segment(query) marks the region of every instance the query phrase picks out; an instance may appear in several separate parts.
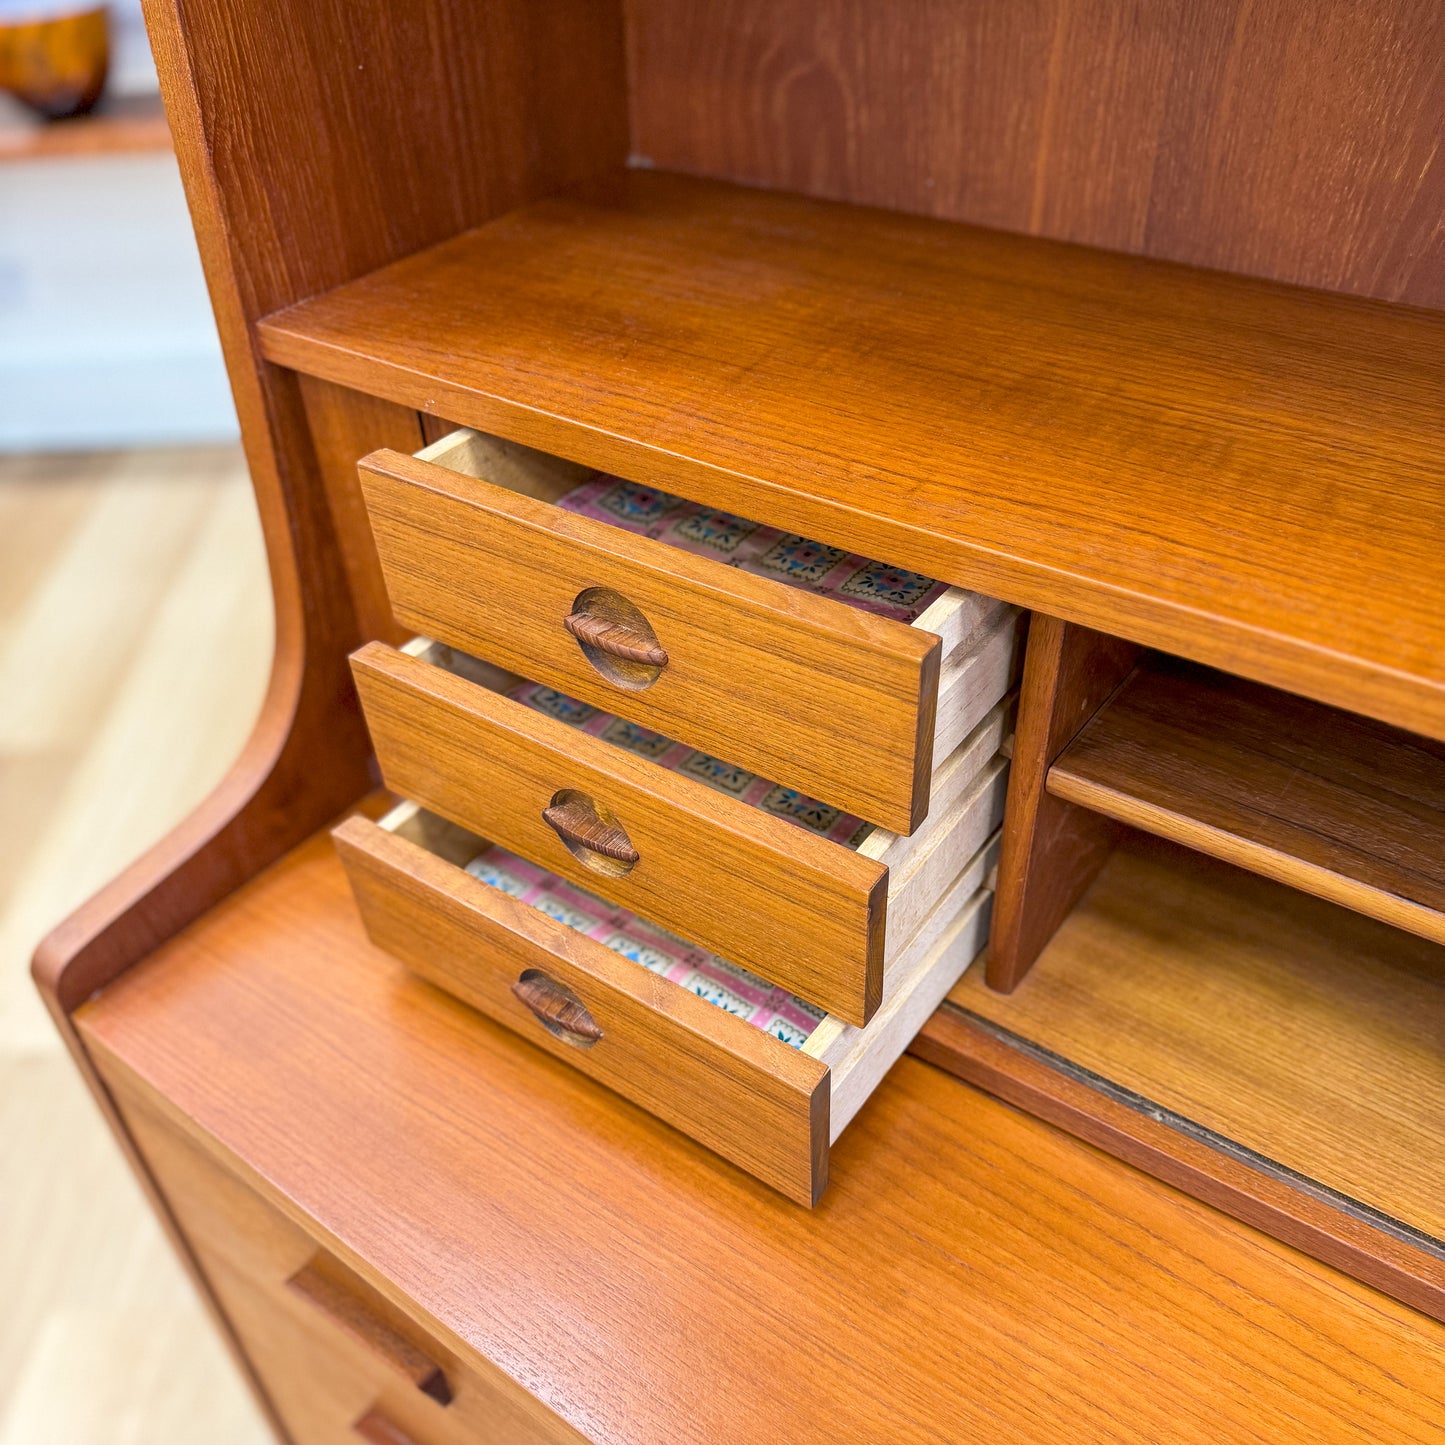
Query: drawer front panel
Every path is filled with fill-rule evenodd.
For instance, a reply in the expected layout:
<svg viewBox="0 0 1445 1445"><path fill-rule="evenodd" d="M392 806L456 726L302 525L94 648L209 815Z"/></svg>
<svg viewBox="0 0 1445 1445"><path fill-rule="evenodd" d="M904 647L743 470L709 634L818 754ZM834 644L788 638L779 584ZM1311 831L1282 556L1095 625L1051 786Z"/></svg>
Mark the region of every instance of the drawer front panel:
<svg viewBox="0 0 1445 1445"><path fill-rule="evenodd" d="M866 1022L881 1000L887 905L887 869L878 863L454 675L379 644L370 644L353 657L354 673L386 785L398 793L858 1025ZM599 847L574 851L562 841L559 807L613 821L591 835ZM602 850L621 840L616 857ZM575 816L566 826L579 837Z"/></svg>
<svg viewBox="0 0 1445 1445"><path fill-rule="evenodd" d="M927 812L941 646L934 634L701 558L478 478L394 452L378 452L361 462L362 485L393 608L400 619L427 634L892 829L910 833ZM566 623L583 591L599 588L618 595L642 614L666 660L648 686L625 688L598 670Z"/></svg>
<svg viewBox="0 0 1445 1445"><path fill-rule="evenodd" d="M393 1426L411 1445L467 1445L478 1440L513 1445L577 1442L583 1438L535 1399L486 1364L462 1360L409 1320L403 1324L419 1350L437 1359L450 1386L451 1402L442 1404L360 1339L355 1329L329 1317L287 1283L310 1261L331 1260L306 1233L137 1098L130 1083L110 1078L123 1114L268 1398L297 1445L363 1445L355 1425L368 1414ZM383 1329L405 1317L377 1296L363 1307L376 1310ZM331 1261L339 1276L350 1273Z"/></svg>
<svg viewBox="0 0 1445 1445"><path fill-rule="evenodd" d="M410 968L635 1102L795 1200L812 1204L825 1185L829 1132L828 1068L762 1031L465 872L413 842L384 830L363 817L352 817L334 835L370 938ZM549 1025L526 986L538 973L582 1008Z"/></svg>

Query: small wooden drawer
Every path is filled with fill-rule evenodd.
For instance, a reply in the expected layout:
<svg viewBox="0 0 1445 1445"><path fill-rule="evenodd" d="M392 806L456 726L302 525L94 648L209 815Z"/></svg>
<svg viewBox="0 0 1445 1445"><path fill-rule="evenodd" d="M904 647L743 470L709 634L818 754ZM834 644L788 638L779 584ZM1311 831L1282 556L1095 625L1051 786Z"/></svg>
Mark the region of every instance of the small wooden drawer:
<svg viewBox="0 0 1445 1445"><path fill-rule="evenodd" d="M822 1019L799 1049L464 869L487 845L481 838L407 802L378 824L354 815L334 835L370 938L416 972L522 1034L799 1202L814 1204L826 1185L828 1149L986 941L992 894L985 886L997 857L996 834L956 872L897 960L897 984L877 1016L862 1030L831 1014ZM779 930L773 946L782 954L799 940Z"/></svg>
<svg viewBox="0 0 1445 1445"><path fill-rule="evenodd" d="M883 1001L886 973L963 858L957 852L970 832L957 833L956 799L940 795L938 811L924 830L910 838L893 835L868 838L859 850L844 846L536 711L482 684L487 672L443 645L426 643L419 657L374 642L353 656L354 673L386 787L858 1025L866 1024ZM979 779L971 800L974 847L1002 813L1006 764L994 757L1006 718L997 707L963 744L962 764L947 773L959 787Z"/></svg>
<svg viewBox="0 0 1445 1445"><path fill-rule="evenodd" d="M949 589L909 626L553 505L593 474L570 463L464 429L411 457L383 450L360 462L361 482L393 609L399 619L423 633L901 833L913 832L927 814L931 773L1012 683L1020 619L1016 609L962 589Z"/></svg>

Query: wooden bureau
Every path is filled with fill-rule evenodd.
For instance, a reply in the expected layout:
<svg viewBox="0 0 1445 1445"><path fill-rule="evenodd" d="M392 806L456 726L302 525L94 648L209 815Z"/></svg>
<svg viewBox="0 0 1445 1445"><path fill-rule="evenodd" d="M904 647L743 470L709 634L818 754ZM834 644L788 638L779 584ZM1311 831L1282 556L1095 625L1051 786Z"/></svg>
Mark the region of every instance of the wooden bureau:
<svg viewBox="0 0 1445 1445"><path fill-rule="evenodd" d="M252 0L149 0L148 15L270 547L279 632L273 685L251 745L203 809L45 941L37 982L283 1439L401 1445L472 1441L1445 1439L1445 484L1445 270L1437 148L1445 26L1412 0L1340 10L1211 1L1182 12L938 0L905 17L858 0L328 3L276 15Z"/></svg>

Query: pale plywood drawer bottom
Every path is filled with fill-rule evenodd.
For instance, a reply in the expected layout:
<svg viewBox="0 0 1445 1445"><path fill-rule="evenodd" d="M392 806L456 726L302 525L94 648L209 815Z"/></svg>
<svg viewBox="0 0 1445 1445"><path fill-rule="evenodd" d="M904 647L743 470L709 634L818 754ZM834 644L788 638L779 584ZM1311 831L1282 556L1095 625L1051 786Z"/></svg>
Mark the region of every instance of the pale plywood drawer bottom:
<svg viewBox="0 0 1445 1445"><path fill-rule="evenodd" d="M986 941L992 895L987 885L998 853L996 833L958 868L897 956L886 1001L863 1029L826 1015L798 1049L464 870L486 841L408 803L377 824L358 816L347 820L334 834L370 938L421 975L645 1108L800 1203L815 1203L826 1184L828 1149ZM538 975L584 1009L588 1034L546 1027L516 990Z"/></svg>

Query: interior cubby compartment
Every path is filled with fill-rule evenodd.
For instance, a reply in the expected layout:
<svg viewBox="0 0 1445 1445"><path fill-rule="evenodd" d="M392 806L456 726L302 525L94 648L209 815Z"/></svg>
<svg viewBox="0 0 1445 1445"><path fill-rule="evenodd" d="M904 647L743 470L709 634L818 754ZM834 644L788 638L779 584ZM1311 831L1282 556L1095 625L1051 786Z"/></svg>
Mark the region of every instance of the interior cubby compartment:
<svg viewBox="0 0 1445 1445"><path fill-rule="evenodd" d="M1047 790L1055 796L1351 908L1439 943L1445 943L1445 745L1339 709L1159 654L1150 654L1048 769Z"/></svg>

